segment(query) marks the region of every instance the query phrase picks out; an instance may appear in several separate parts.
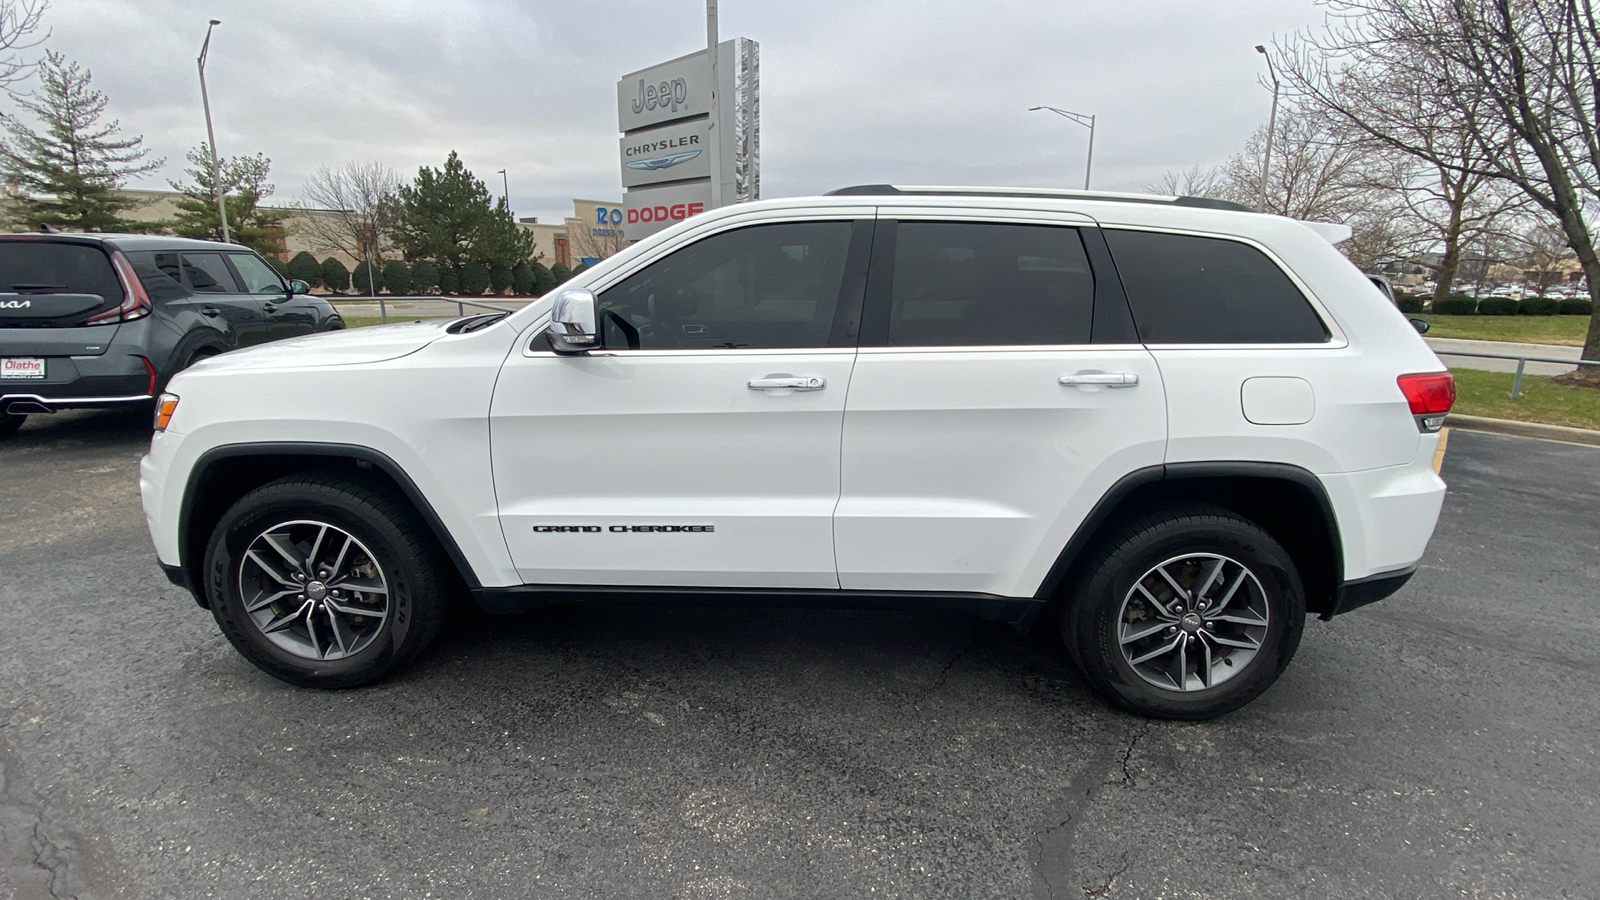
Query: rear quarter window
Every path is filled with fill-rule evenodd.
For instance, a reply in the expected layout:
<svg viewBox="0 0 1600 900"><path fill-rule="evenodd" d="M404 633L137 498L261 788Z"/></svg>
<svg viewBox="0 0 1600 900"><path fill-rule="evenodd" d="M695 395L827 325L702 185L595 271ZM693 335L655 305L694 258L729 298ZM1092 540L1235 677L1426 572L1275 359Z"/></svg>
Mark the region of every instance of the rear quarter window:
<svg viewBox="0 0 1600 900"><path fill-rule="evenodd" d="M99 295L103 300L121 302L123 290L107 257L98 247L36 240L0 240L0 293L62 293Z"/></svg>
<svg viewBox="0 0 1600 900"><path fill-rule="evenodd" d="M1329 340L1330 333L1299 288L1277 264L1258 249L1239 241L1188 235L1107 228L1103 231L1122 280L1141 341L1148 344L1208 344L1319 343Z"/></svg>

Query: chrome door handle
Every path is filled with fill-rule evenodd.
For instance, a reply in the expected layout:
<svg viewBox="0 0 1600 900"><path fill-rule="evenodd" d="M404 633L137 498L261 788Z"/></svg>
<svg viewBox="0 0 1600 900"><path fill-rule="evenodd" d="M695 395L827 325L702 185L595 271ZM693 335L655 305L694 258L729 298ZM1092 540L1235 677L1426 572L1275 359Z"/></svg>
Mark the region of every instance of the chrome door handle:
<svg viewBox="0 0 1600 900"><path fill-rule="evenodd" d="M1064 375L1059 378L1059 384L1066 386L1085 386L1089 385L1104 386L1112 388L1123 388L1137 386L1139 382L1139 376L1135 373L1081 373L1083 374Z"/></svg>
<svg viewBox="0 0 1600 900"><path fill-rule="evenodd" d="M817 391L826 388L826 379L817 376L799 377L782 376L751 379L748 383L748 389L757 391L772 390Z"/></svg>

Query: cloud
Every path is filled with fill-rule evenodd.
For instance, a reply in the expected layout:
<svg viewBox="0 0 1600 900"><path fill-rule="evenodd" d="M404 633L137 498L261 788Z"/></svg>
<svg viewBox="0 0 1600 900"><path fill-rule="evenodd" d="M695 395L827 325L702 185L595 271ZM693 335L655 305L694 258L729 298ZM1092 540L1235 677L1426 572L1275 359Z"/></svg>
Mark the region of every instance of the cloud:
<svg viewBox="0 0 1600 900"><path fill-rule="evenodd" d="M209 16L219 18L206 68L218 143L223 155L267 154L280 199L292 199L317 166L354 160L385 162L405 176L455 150L494 191L500 167L509 170L512 206L522 215L569 215L571 197L616 198L621 194L616 148L615 82L620 75L696 49L704 43L703 5L697 0L605 0L583 3L498 0L272 0L214 0L57 0L46 16L53 33L48 45L90 68L126 132L140 134L168 166L139 186L158 187L181 176L183 155L205 137L195 62ZM1074 186L1081 184L1087 130L1029 106L1047 104L1097 115L1094 187L1136 191L1166 170L1222 161L1265 117L1270 96L1258 83L1263 64L1252 45L1321 21L1312 0L1238 0L1229 4L1140 0L1111 4L1041 0L978 2L722 0L722 36L748 36L761 44L763 196L822 192L848 183L879 182Z"/></svg>

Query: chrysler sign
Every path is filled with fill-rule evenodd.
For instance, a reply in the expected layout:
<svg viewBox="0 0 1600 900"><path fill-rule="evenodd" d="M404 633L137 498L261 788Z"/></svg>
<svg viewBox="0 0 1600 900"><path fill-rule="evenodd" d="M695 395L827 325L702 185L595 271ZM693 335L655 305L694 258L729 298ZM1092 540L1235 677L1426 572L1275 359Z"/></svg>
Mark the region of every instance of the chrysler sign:
<svg viewBox="0 0 1600 900"><path fill-rule="evenodd" d="M709 64L704 50L623 76L618 83L619 154L625 206L625 235L635 241L710 208L712 177L720 180L725 204L759 198L758 46L752 41L739 37L719 44L721 120L713 130L710 120ZM718 154L712 154L712 134L718 134ZM712 156L720 156L719 172L712 172Z"/></svg>

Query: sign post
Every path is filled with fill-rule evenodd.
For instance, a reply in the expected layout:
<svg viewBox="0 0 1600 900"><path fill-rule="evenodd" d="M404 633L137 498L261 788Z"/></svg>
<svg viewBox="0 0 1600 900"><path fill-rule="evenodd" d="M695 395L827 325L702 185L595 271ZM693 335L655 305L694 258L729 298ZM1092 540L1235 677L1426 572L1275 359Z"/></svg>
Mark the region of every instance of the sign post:
<svg viewBox="0 0 1600 900"><path fill-rule="evenodd" d="M709 88L710 92L709 115L709 152L711 170L714 174L711 181L710 208L715 209L723 205L720 157L721 153L720 139L722 133L718 126L721 122L718 39L719 27L717 19L717 0L707 0L707 55L710 66Z"/></svg>

